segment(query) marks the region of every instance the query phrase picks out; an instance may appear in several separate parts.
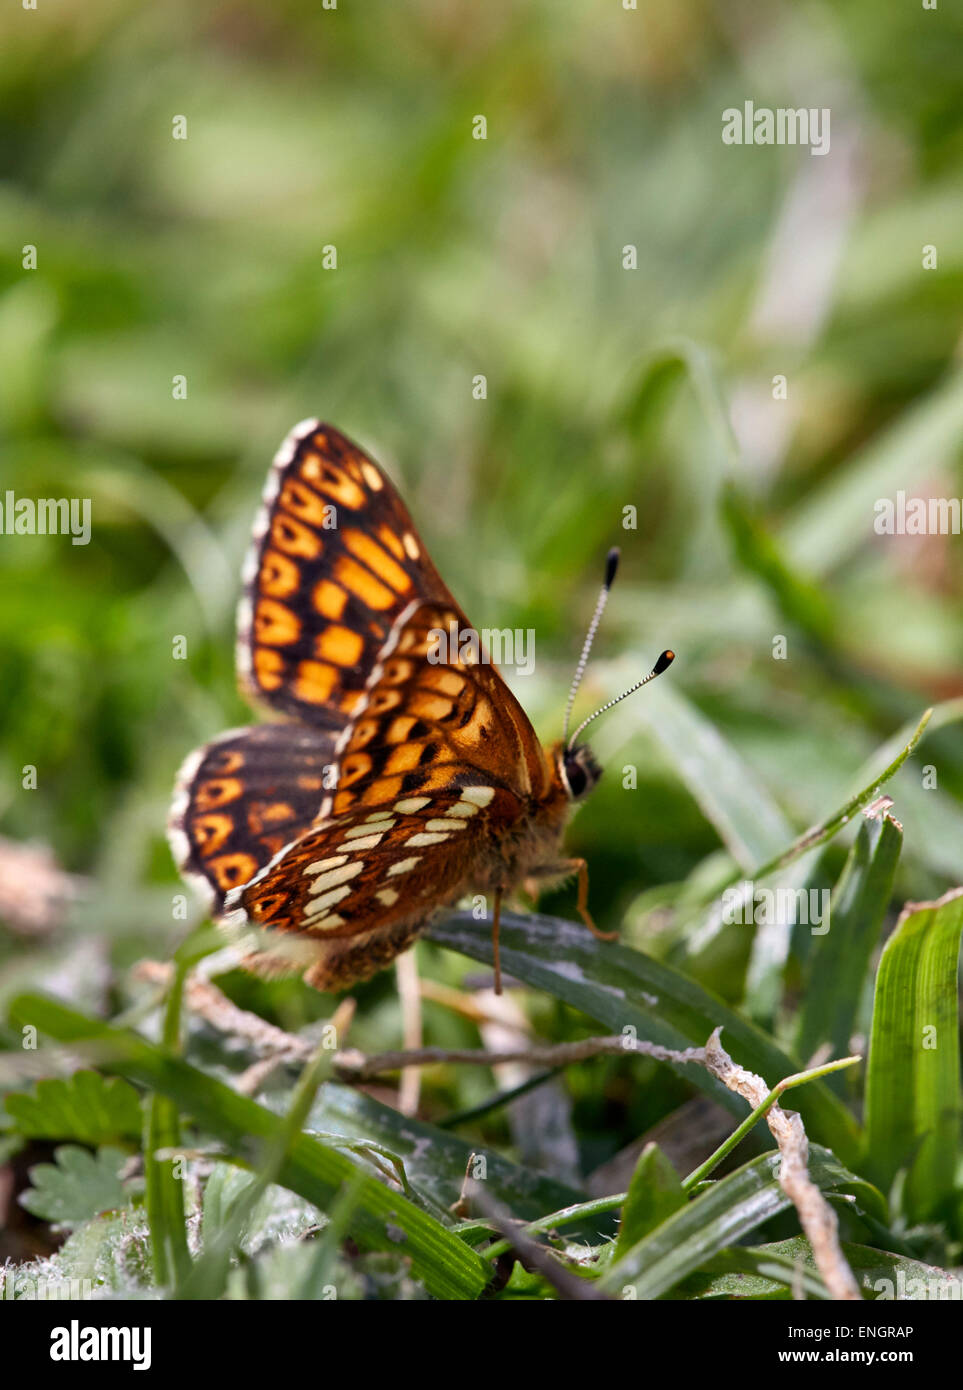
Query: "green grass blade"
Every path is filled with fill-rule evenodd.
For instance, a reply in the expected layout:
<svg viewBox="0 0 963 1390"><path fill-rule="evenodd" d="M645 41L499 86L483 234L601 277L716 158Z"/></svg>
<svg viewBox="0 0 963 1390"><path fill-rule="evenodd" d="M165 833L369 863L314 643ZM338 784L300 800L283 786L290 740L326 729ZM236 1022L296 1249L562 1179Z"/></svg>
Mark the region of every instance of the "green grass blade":
<svg viewBox="0 0 963 1390"><path fill-rule="evenodd" d="M596 939L584 928L564 920L535 915L524 917L503 913L501 931L502 971L548 993L604 1024L615 1034L634 1026L638 1037L675 1049L704 1045L715 1026L723 1025L725 1046L739 1063L762 1075L771 1085L800 1069L799 1063L779 1048L764 1032L738 1015L693 980L638 951ZM821 1081L800 1090L798 1108L812 1138L827 1145L848 1162L856 1155L856 1124L841 1102ZM489 928L461 912L432 927L430 934L434 941L486 963L493 961ZM688 1063L678 1071L741 1120L747 1113L747 1103L716 1081L703 1067Z"/></svg>
<svg viewBox="0 0 963 1390"><path fill-rule="evenodd" d="M726 1246L732 1245L762 1223L792 1205L778 1182L779 1154L763 1154L711 1186L620 1257L602 1276L599 1286L611 1293L619 1293L631 1285L638 1300L658 1298ZM814 1145L810 1151L809 1175L822 1191L855 1194L857 1207L864 1207L878 1215L886 1208L879 1193L840 1165L833 1155Z"/></svg>
<svg viewBox="0 0 963 1390"><path fill-rule="evenodd" d="M803 1057L811 1057L819 1046L828 1043L833 1057L848 1050L874 944L879 938L902 845L902 832L897 822L887 815L880 820L868 820L862 825L831 897L829 931L815 938L803 999L796 1051Z"/></svg>
<svg viewBox="0 0 963 1390"><path fill-rule="evenodd" d="M866 1113L867 1169L881 1186L890 1184L900 1168L911 1165L905 1194L908 1218L914 1222L950 1212L959 1154L961 1113L957 974L963 918L963 891L960 887L932 903L908 904L883 952L877 976L867 1080Z"/></svg>
<svg viewBox="0 0 963 1390"><path fill-rule="evenodd" d="M168 1095L155 1090L146 1101L144 1160L145 1168L145 1202L150 1230L152 1258L155 1277L160 1286L178 1286L189 1276L191 1260L186 1237L186 1218L183 1183L176 1173L174 1159L161 1159L156 1156L160 1149L177 1149L181 1141L178 1108ZM185 967L178 965L173 976L164 1014L163 1039L165 1049L178 1052Z"/></svg>
<svg viewBox="0 0 963 1390"><path fill-rule="evenodd" d="M661 743L693 797L743 872L777 856L792 838L793 828L756 774L719 730L674 685L657 682L647 689L648 699L632 712L632 720L643 719L654 737Z"/></svg>
<svg viewBox="0 0 963 1390"><path fill-rule="evenodd" d="M222 1141L234 1158L255 1169L263 1162L269 1146L283 1135L284 1120L168 1052L127 1031L115 1029L42 995L19 995L10 1010L19 1025L30 1024L61 1043L78 1044L89 1041L110 1049L110 1070L171 1099L182 1113ZM442 1224L373 1178L364 1178L351 1220L351 1234L361 1247L402 1252L411 1259L413 1271L435 1297L462 1299L478 1297L489 1279L489 1270L477 1255ZM324 1210L329 1210L341 1190L357 1177L358 1167L340 1153L301 1132L293 1141L276 1177L278 1182Z"/></svg>

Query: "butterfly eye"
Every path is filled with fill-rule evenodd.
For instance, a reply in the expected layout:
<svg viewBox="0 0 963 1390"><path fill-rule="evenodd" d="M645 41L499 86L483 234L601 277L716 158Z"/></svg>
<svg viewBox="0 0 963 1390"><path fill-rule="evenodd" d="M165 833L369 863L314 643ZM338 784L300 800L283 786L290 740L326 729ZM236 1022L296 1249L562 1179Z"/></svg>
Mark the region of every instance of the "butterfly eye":
<svg viewBox="0 0 963 1390"><path fill-rule="evenodd" d="M583 747L565 752L564 759L564 778L569 794L573 800L578 800L594 787L598 779L600 772L587 750Z"/></svg>

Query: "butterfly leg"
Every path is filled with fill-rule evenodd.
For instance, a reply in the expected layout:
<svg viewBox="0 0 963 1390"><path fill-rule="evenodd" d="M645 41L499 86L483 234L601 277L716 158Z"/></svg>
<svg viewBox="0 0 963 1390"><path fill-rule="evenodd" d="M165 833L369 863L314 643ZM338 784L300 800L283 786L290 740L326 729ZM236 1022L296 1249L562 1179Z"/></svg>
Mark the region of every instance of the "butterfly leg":
<svg viewBox="0 0 963 1390"><path fill-rule="evenodd" d="M500 936L500 915L503 889L496 887L495 892L492 931L493 961L494 977L494 991L497 996L502 994L499 940Z"/></svg>
<svg viewBox="0 0 963 1390"><path fill-rule="evenodd" d="M613 941L618 939L618 933L601 931L595 924L588 909L588 889L589 885L587 860L581 858L562 861L551 868L569 875L578 874L577 910L584 923L597 939Z"/></svg>

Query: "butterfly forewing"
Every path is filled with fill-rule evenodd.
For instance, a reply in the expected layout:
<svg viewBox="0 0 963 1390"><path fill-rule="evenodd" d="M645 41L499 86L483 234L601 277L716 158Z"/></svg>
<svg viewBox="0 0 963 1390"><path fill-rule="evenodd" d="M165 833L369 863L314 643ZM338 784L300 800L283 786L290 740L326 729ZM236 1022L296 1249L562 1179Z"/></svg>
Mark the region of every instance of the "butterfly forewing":
<svg viewBox="0 0 963 1390"><path fill-rule="evenodd" d="M245 569L245 590L238 621L238 671L242 688L249 697L286 715L323 727L338 726L355 711L368 679L398 615L415 599L428 599L454 606L454 602L422 545L405 506L388 478L366 454L332 427L311 420L291 432L274 461Z"/></svg>
<svg viewBox="0 0 963 1390"><path fill-rule="evenodd" d="M457 638L463 620L457 608L417 601L399 620L371 677L364 697L338 743L338 786L322 804L321 817L340 814L357 804L379 806L413 793L433 795L479 781L512 791L519 799L541 794L548 771L539 742L525 714L494 667L477 657L479 649L469 641L460 647Z"/></svg>

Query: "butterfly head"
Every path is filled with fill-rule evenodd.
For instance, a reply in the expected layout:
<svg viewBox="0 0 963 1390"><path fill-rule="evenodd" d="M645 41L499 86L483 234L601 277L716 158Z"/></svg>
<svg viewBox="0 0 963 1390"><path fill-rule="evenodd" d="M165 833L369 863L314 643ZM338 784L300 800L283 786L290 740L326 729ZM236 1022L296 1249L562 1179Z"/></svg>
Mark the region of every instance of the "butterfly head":
<svg viewBox="0 0 963 1390"><path fill-rule="evenodd" d="M578 802L588 795L597 784L602 774L602 770L588 745L584 744L569 747L559 744L557 755L557 764L558 772L567 795L572 802Z"/></svg>

